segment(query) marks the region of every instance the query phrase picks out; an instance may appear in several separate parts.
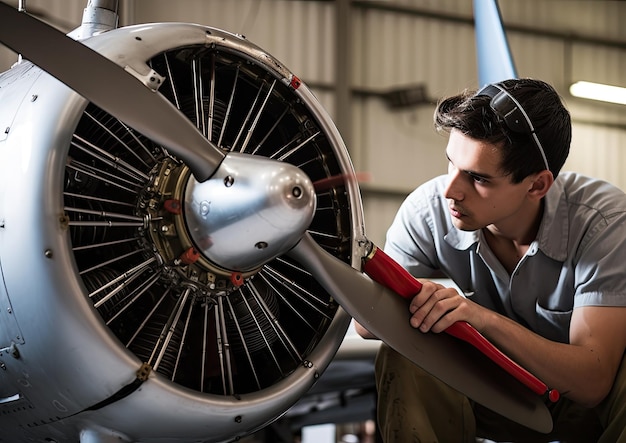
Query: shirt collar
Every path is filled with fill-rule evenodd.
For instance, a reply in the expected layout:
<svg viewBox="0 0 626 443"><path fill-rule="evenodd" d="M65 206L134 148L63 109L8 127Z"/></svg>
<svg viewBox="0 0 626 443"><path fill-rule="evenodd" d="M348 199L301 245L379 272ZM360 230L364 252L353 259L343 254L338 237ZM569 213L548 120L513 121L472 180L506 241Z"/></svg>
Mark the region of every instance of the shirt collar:
<svg viewBox="0 0 626 443"><path fill-rule="evenodd" d="M562 182L557 178L544 198L544 210L542 219L537 236L537 240L540 248L544 254L553 259L559 261L564 261L567 256L567 244L569 233L569 226L567 202Z"/></svg>
<svg viewBox="0 0 626 443"><path fill-rule="evenodd" d="M479 242L480 236L480 231L464 231L460 230L453 226L444 237L444 240L450 245L456 249L461 250L466 250L470 248L474 245Z"/></svg>

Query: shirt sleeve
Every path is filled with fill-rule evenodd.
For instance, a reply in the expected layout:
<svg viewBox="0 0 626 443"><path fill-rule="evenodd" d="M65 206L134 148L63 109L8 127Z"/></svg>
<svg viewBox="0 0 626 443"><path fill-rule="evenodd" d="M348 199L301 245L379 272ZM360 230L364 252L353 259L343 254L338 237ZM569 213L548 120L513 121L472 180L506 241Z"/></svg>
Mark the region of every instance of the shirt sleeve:
<svg viewBox="0 0 626 443"><path fill-rule="evenodd" d="M597 220L596 224L588 229L577 252L576 263L574 308L582 306L626 306L626 280L624 273L626 262L626 212L616 212L609 216L605 215Z"/></svg>
<svg viewBox="0 0 626 443"><path fill-rule="evenodd" d="M438 269L433 231L432 217L428 208L429 196L424 187L420 187L411 193L401 205L387 233L384 251L415 277L429 277Z"/></svg>

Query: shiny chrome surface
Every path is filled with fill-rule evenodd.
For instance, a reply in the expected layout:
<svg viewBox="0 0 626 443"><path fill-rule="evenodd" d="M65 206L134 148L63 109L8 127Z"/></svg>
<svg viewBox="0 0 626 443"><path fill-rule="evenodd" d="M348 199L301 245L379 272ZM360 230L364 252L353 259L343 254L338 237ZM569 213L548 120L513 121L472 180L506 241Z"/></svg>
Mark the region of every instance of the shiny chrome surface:
<svg viewBox="0 0 626 443"><path fill-rule="evenodd" d="M251 271L286 252L297 243L311 223L315 212L315 191L309 178L298 168L292 165L258 156L230 153L225 158L220 167L210 179L201 184L191 177L185 191L184 212L188 231L200 253L218 266L227 270L243 272Z"/></svg>

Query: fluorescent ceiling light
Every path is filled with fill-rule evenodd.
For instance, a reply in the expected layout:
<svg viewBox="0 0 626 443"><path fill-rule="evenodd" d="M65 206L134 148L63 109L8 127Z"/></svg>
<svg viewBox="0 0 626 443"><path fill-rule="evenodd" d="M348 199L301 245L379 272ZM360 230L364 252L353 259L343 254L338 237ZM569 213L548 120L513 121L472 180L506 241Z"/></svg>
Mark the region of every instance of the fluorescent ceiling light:
<svg viewBox="0 0 626 443"><path fill-rule="evenodd" d="M584 81L579 81L574 83L570 87L570 92L573 96L583 98L608 102L626 105L626 88Z"/></svg>

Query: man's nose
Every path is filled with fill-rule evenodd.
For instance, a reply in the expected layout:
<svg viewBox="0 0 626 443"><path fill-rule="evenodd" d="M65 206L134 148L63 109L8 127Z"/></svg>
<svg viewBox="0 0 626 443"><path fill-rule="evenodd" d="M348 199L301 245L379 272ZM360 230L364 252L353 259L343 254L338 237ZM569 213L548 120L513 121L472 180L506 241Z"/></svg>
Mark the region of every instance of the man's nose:
<svg viewBox="0 0 626 443"><path fill-rule="evenodd" d="M453 166L449 164L448 170L447 185L444 192L444 198L451 199L457 201L462 201L464 196L462 189L461 182L461 172Z"/></svg>

